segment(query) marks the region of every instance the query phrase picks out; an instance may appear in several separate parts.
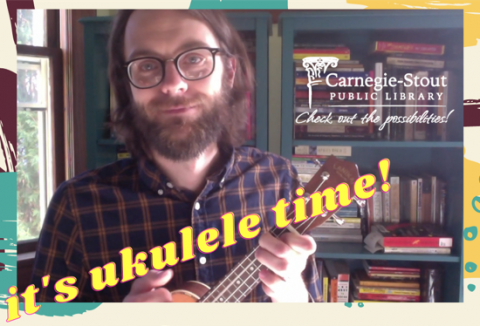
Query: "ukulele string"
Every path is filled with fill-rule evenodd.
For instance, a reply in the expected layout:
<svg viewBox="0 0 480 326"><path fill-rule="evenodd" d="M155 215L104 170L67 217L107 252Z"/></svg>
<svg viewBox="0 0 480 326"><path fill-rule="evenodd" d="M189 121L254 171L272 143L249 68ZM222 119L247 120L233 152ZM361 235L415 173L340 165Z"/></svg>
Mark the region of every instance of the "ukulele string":
<svg viewBox="0 0 480 326"><path fill-rule="evenodd" d="M234 280L229 282L232 284L245 273L246 273L247 269L251 267L251 265L256 263L257 260L254 256L252 260L250 256L254 255L259 246L257 246L251 253L244 258L242 262L248 259L252 261L243 269L243 270L240 274L236 276ZM224 277L224 279L215 287L219 287L229 279L230 275L234 274L236 270L240 268L242 264L240 264ZM310 219L310 221L308 220L302 222L296 227L298 228L302 227L305 223L309 224L306 229L314 222L314 219ZM222 291L215 297L214 302L218 300L227 290L229 286L226 286L223 291ZM322 186L328 179L324 178L320 184L315 188L314 192L318 191ZM200 302L203 302L213 295L214 291L205 296ZM238 291L238 289L233 291L233 293L223 302L228 302L229 299ZM296 211L293 210L287 214L287 219L291 217ZM277 237L277 238L284 234L287 230L285 227ZM258 271L263 265L259 265L256 269L252 271L252 274ZM310 196L306 198L306 205L310 202L311 198ZM270 232L274 231L279 229L274 226ZM248 275L247 279L252 276ZM255 282L258 283L258 278ZM323 209L325 207L322 205ZM245 281L242 282L245 283Z"/></svg>
<svg viewBox="0 0 480 326"><path fill-rule="evenodd" d="M298 228L302 227L305 223L309 224L306 229L308 229L312 223L313 223L314 219L310 219L310 221L308 220L301 222L298 226ZM255 270L251 271L251 272L243 283L251 277L256 272L264 265L259 265ZM238 291L242 292L240 293L245 296L245 294L238 289L237 289L233 291L233 293L223 302L228 302L229 299L233 296L234 296L237 291ZM249 267L257 261L254 257L255 260L252 261L237 278L239 278ZM249 290L255 286L259 283L258 277L255 281L255 283L248 287ZM287 229L283 228L277 238L279 237L287 231ZM258 246L257 246L247 258L255 252L258 248ZM236 302L240 302L240 300L244 298L238 298ZM275 230L280 230L276 228L275 228ZM300 233L303 234L303 232ZM224 291L223 290L222 295Z"/></svg>
<svg viewBox="0 0 480 326"><path fill-rule="evenodd" d="M235 267L232 271L227 274L224 278L216 287L219 287L229 280L229 278L232 274L236 274L235 271L241 268L243 261L248 259L250 262L233 280L230 280L230 284L232 284L236 281L243 276L244 272L248 274L247 270L257 261L255 257L251 258L250 256L254 255L259 246L256 246L251 253L244 258L240 264ZM217 301L225 292L228 288L228 284L215 298L214 301ZM205 296L205 297L202 301L209 299L215 292L211 292ZM227 302L238 290L234 290L231 296L230 296L223 302ZM287 214L287 218L289 218L295 213L292 211ZM251 272L255 273L262 265ZM278 230L275 226L270 232ZM303 221L300 225L306 222L307 221ZM278 238L282 233L277 236L274 236ZM241 283L245 283L244 279ZM282 230L283 233L286 230ZM251 276L249 275L247 279Z"/></svg>

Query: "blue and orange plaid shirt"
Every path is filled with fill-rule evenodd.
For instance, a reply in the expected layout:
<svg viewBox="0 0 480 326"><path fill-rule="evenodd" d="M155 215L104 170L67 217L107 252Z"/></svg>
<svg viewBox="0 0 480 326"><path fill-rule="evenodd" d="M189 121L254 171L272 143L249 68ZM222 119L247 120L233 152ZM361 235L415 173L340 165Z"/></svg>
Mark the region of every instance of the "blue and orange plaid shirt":
<svg viewBox="0 0 480 326"><path fill-rule="evenodd" d="M120 250L131 246L134 255L142 251L148 253L150 249L174 241L177 245L177 257L181 258L181 228L192 226L194 239L204 230L211 228L222 230L222 215L231 212L235 215L236 244L222 249L222 231L219 237L220 246L211 254L204 254L194 245L195 258L185 262L178 262L173 268L174 276L167 286L170 290L180 287L183 282L194 279L212 287L234 267L236 263L257 246L259 236L247 241L238 234L238 222L248 214L257 214L262 218L261 233L275 225L275 213L271 210L282 197L291 202L293 192L300 184L296 171L288 160L277 155L247 147L242 147L230 151L226 156L226 163L223 170L208 178L204 188L198 196L186 191L177 189L153 163L145 159L124 159L94 170L88 171L63 183L53 196L47 212L37 249L32 282L40 290L36 297L38 302L53 301L57 293L54 288L54 283L67 276L74 276L79 293L74 301L121 302L129 292L133 280L99 291L92 290L89 270L114 261L116 268L116 277L122 280ZM321 300L321 285L313 256L311 256L303 273L307 289L315 301ZM259 285L243 301L257 302L270 301ZM41 278L50 274L49 287L43 288ZM145 264L150 269L150 255Z"/></svg>

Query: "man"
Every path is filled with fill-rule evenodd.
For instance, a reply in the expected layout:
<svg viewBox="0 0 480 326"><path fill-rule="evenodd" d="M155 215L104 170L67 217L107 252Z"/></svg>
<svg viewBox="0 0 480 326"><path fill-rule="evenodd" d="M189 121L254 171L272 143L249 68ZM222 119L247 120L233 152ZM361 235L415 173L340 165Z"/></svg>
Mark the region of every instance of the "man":
<svg viewBox="0 0 480 326"><path fill-rule="evenodd" d="M78 301L168 302L172 300L171 291L189 280L197 280L212 286L233 268L237 262L259 245L255 256L264 266L259 275L262 283L244 301L306 302L319 299L319 282L313 255L317 246L311 237L288 233L277 239L265 231L275 224L274 205L283 197L289 202L300 183L289 161L276 155L241 146L246 124L246 94L253 88L252 69L241 39L220 11L155 11L120 11L115 19L109 44L110 64L110 80L115 90L118 106L112 122L118 137L124 141L133 157L80 175L62 184L52 199L39 242L33 281L40 290L37 301L52 301L56 293L51 284L66 276L75 276L79 290ZM180 229L193 227L194 240L201 231L212 227L222 230L221 216L229 212L234 213L236 226L245 215L258 214L262 219L262 235L249 240L236 236L237 244L224 248L220 246L208 255L196 249L194 258L159 271L151 270L145 276L98 291L92 291L89 270L113 262L120 278L120 250L129 246L136 253L175 241L180 258ZM43 289L41 279L45 275L50 275L50 286Z"/></svg>

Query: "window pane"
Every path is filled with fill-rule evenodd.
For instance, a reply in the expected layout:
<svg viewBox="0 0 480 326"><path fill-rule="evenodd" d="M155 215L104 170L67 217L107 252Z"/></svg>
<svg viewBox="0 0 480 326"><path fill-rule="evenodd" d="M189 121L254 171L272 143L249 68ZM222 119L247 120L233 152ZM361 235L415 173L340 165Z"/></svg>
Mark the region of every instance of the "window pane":
<svg viewBox="0 0 480 326"><path fill-rule="evenodd" d="M46 134L45 130L46 122L46 111L34 111L18 110L17 115L17 155L18 159L17 170L17 236L19 241L37 238L39 234L43 221L45 215L47 199L46 174Z"/></svg>
<svg viewBox="0 0 480 326"><path fill-rule="evenodd" d="M17 10L17 44L29 45L38 46L46 46L46 27L45 10L27 10Z"/></svg>
<svg viewBox="0 0 480 326"><path fill-rule="evenodd" d="M44 108L47 106L48 76L48 58L35 57L19 56L17 58L17 107L38 108Z"/></svg>

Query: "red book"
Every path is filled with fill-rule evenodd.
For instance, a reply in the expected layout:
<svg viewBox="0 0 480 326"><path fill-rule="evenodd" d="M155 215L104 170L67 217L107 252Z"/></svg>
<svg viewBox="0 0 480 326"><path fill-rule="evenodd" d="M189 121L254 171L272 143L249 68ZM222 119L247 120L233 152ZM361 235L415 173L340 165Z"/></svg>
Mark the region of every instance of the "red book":
<svg viewBox="0 0 480 326"><path fill-rule="evenodd" d="M297 48L293 50L294 55L295 54L350 54L350 49L346 47L339 47L335 48L330 48L326 49L322 48L314 49L307 49Z"/></svg>
<svg viewBox="0 0 480 326"><path fill-rule="evenodd" d="M445 47L444 45L432 44L409 43L387 42L378 41L374 43L374 47L373 52L380 52L393 53L391 52L400 53L411 53L431 55L443 55Z"/></svg>
<svg viewBox="0 0 480 326"><path fill-rule="evenodd" d="M420 296L410 295L396 295L384 294L362 293L358 293L358 291L355 292L355 297L359 299L368 300L390 301L405 302L420 302Z"/></svg>
<svg viewBox="0 0 480 326"><path fill-rule="evenodd" d="M386 271L397 272L405 272L420 273L420 268L408 267L400 267L388 265L391 264L387 261L370 261L364 260L363 263L364 267L367 272L382 272Z"/></svg>
<svg viewBox="0 0 480 326"><path fill-rule="evenodd" d="M380 224L375 225L377 229L383 237L383 247L418 247L441 248L451 248L453 245L453 238L447 235L445 231L436 225L428 224L412 224L409 223L405 224L396 224L392 225Z"/></svg>

